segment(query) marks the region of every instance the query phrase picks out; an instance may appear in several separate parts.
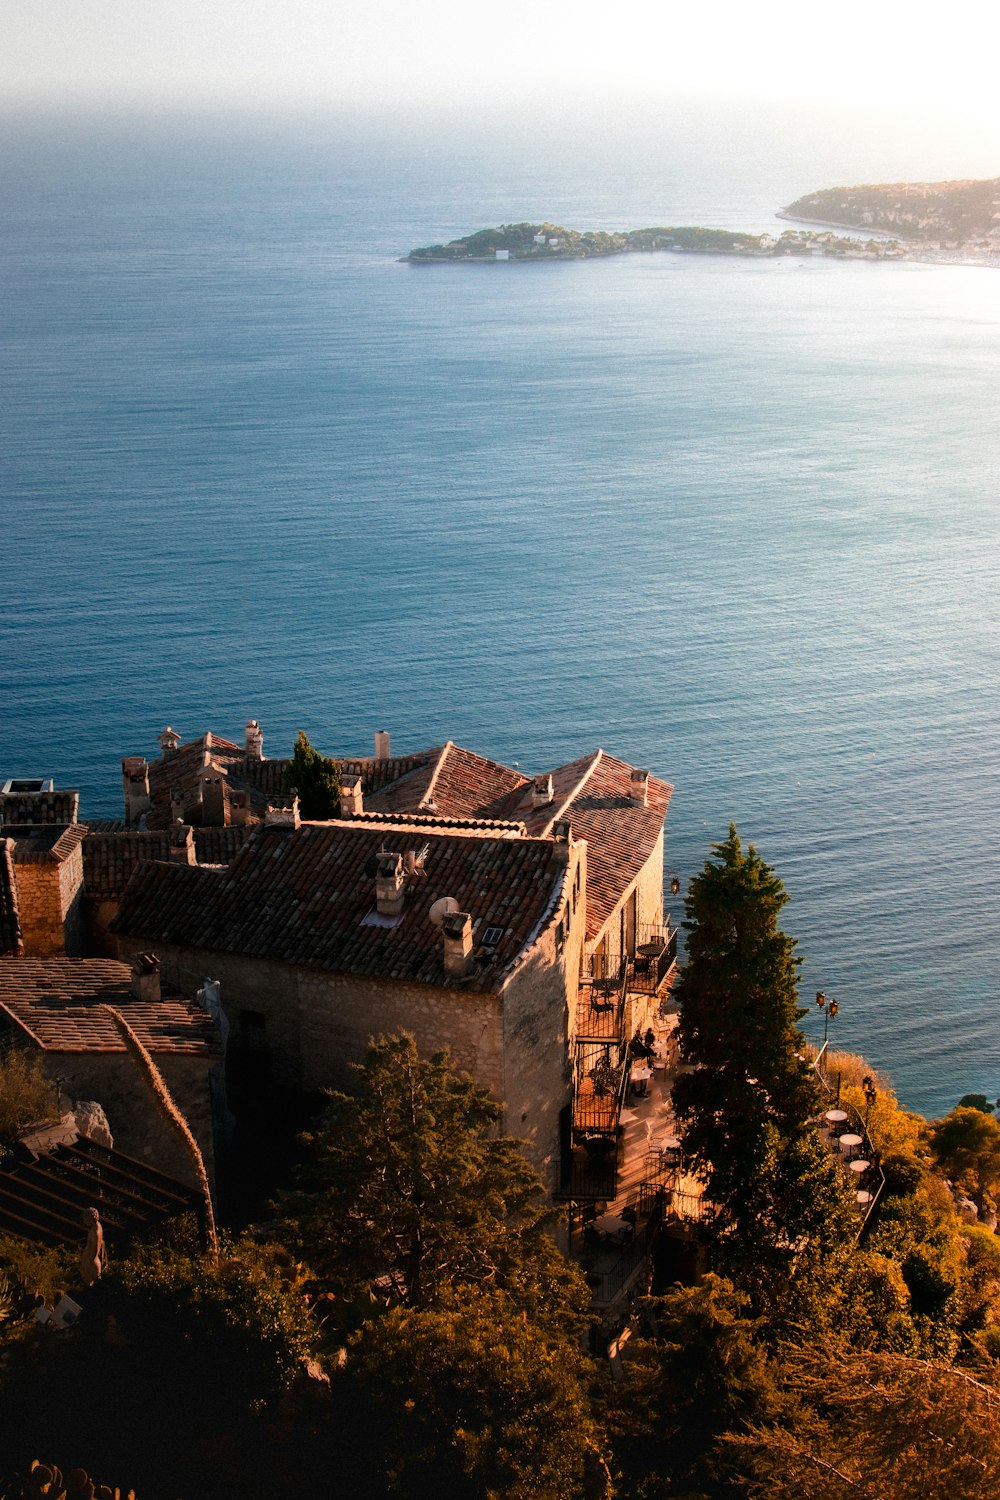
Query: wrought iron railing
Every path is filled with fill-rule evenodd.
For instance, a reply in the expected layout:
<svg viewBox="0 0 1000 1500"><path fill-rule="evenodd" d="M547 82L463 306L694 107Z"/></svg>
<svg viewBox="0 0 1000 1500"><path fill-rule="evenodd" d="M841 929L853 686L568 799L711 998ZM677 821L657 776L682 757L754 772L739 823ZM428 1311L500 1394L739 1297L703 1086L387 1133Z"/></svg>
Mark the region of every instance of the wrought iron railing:
<svg viewBox="0 0 1000 1500"><path fill-rule="evenodd" d="M835 1103L847 1118L836 1127L839 1134L845 1133L844 1126L849 1124L854 1127L852 1133L861 1136L861 1159L869 1161L869 1168L858 1181L855 1187L856 1192L868 1193L867 1201L858 1200L861 1218L857 1239L860 1244L866 1236L873 1221L872 1217L885 1190L886 1181L879 1153L868 1132L867 1121L856 1107L841 1100L841 1079L839 1073L835 1084L826 1064L829 1044L825 1042L810 1062L827 1103Z"/></svg>

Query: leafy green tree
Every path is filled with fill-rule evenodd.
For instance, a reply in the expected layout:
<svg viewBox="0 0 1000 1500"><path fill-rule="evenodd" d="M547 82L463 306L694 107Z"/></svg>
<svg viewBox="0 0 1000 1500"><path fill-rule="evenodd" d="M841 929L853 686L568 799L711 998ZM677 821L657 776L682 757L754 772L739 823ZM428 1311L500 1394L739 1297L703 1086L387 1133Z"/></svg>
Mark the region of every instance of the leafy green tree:
<svg viewBox="0 0 1000 1500"><path fill-rule="evenodd" d="M729 1494L726 1460L718 1445L724 1434L749 1430L750 1424L778 1420L784 1408L757 1321L747 1316L747 1299L728 1282L710 1273L694 1288L677 1287L664 1296L648 1300L642 1311L648 1336L630 1342L621 1384L608 1393L606 1425L613 1435L615 1474L625 1494L638 1500L692 1491L699 1495Z"/></svg>
<svg viewBox="0 0 1000 1500"><path fill-rule="evenodd" d="M294 787L298 793L301 816L309 820L324 820L337 817L340 811L341 781L339 768L334 759L324 756L313 748L305 732L299 731L292 758L284 773L284 790L289 793Z"/></svg>
<svg viewBox="0 0 1000 1500"><path fill-rule="evenodd" d="M601 1494L606 1486L592 1483L603 1471L601 1446L588 1395L588 1367L572 1339L544 1335L503 1294L491 1293L463 1304L418 1310L399 1307L369 1322L350 1340L345 1360L333 1383L332 1405L345 1434L337 1446L350 1479L344 1493L423 1500L578 1500L589 1492Z"/></svg>
<svg viewBox="0 0 1000 1500"><path fill-rule="evenodd" d="M581 1274L557 1251L549 1232L552 1215L542 1204L543 1188L513 1139L494 1135L501 1108L468 1075L453 1068L447 1051L422 1059L410 1034L377 1040L359 1068L356 1094L331 1093L329 1109L317 1130L305 1138L309 1157L297 1171L295 1189L278 1200L287 1241L342 1300L431 1307L456 1288L503 1289L531 1316L576 1323L589 1300Z"/></svg>
<svg viewBox="0 0 1000 1500"><path fill-rule="evenodd" d="M13 1050L0 1059L0 1159L4 1153L4 1147L16 1140L20 1132L35 1124L58 1117L58 1092L45 1072L41 1057L38 1053Z"/></svg>
<svg viewBox="0 0 1000 1500"><path fill-rule="evenodd" d="M992 1200L1000 1190L1000 1119L977 1108L958 1106L944 1119L931 1125L929 1134L930 1142L939 1166L964 1190L970 1192L981 1211L992 1204Z"/></svg>
<svg viewBox="0 0 1000 1500"><path fill-rule="evenodd" d="M782 1380L785 1390L800 1403L795 1423L757 1425L749 1432L734 1432L726 1443L742 1479L738 1491L756 1500L928 1500L932 1497L959 1497L963 1500L993 1500L1000 1485L1000 1402L993 1384L946 1364L901 1355L819 1346L782 1350Z"/></svg>
<svg viewBox="0 0 1000 1500"><path fill-rule="evenodd" d="M744 851L733 825L728 837L692 881L686 901L687 958L676 992L680 1007L679 1036L683 1060L690 1068L677 1079L672 1096L687 1158L705 1182L709 1206L707 1224L716 1265L765 1302L783 1298L789 1277L811 1257L824 1259L850 1238L847 1196L835 1163L810 1122L821 1106L813 1074L803 1059L804 1039L798 1029L797 970L794 941L780 930L777 918L788 897L779 879L751 845Z"/></svg>

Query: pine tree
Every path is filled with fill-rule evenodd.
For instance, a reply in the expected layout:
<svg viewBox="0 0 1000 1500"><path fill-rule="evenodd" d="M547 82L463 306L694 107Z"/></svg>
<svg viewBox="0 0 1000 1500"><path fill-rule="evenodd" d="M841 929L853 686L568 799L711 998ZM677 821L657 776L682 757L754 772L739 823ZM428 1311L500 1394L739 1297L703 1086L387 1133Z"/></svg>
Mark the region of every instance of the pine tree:
<svg viewBox="0 0 1000 1500"><path fill-rule="evenodd" d="M305 732L299 731L292 758L285 772L284 785L286 793L294 789L298 792L301 816L309 820L324 820L338 817L340 810L341 778L336 761L321 754L313 748Z"/></svg>
<svg viewBox="0 0 1000 1500"><path fill-rule="evenodd" d="M810 1121L821 1107L813 1072L802 1059L804 1040L796 1024L804 1012L798 1007L796 943L779 929L778 916L788 897L780 880L751 845L744 852L734 825L692 882L686 902L687 959L676 993L680 1006L679 1036L683 1060L691 1069L676 1080L673 1097L686 1157L704 1179L710 1208L707 1224L717 1266L754 1293L758 1305L779 1297L802 1256L823 1255L847 1237L847 1196L836 1167Z"/></svg>

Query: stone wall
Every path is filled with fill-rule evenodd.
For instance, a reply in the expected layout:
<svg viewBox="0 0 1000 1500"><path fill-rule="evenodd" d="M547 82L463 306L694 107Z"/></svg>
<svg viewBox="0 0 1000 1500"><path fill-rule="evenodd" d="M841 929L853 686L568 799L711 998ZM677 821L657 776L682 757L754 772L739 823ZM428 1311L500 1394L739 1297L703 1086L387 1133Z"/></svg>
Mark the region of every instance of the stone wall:
<svg viewBox="0 0 1000 1500"><path fill-rule="evenodd" d="M83 921L82 902L83 872L81 847L77 844L64 859L20 860L15 855L15 873L17 884L19 912L23 935L25 957L39 957L80 954L83 947Z"/></svg>
<svg viewBox="0 0 1000 1500"><path fill-rule="evenodd" d="M166 1123L133 1060L126 1053L110 1052L66 1053L45 1052L42 1059L49 1074L72 1100L97 1100L105 1110L116 1149L195 1187L199 1186L189 1157L172 1129ZM184 1114L201 1150L214 1191L215 1158L208 1063L204 1058L161 1054L154 1058L180 1111Z"/></svg>

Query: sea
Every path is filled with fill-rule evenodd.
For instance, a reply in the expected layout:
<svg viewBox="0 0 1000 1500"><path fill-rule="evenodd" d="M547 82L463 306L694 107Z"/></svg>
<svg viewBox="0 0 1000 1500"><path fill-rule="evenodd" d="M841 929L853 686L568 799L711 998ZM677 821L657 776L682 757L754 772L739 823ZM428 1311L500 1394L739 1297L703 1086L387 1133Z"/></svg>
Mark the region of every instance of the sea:
<svg viewBox="0 0 1000 1500"><path fill-rule="evenodd" d="M666 869L686 886L733 822L785 881L784 927L798 939L806 1031L822 1038L816 991L839 1000L830 1038L887 1073L909 1108L940 1115L968 1091L1000 1095L1000 815L998 811L1000 270L956 266L653 254L581 262L407 266L405 252L502 222L546 221L586 230L692 223L780 233L778 207L822 185L998 175L1000 142L969 122L706 99L558 108L543 101L517 110L218 114L10 113L0 118L0 775L43 775L80 790L85 817L120 813L120 756L156 752L161 728L240 739L247 718L260 719L268 754L287 754L300 727L327 753L371 754L377 728L403 753L448 739L535 773L600 746L673 782Z"/></svg>

